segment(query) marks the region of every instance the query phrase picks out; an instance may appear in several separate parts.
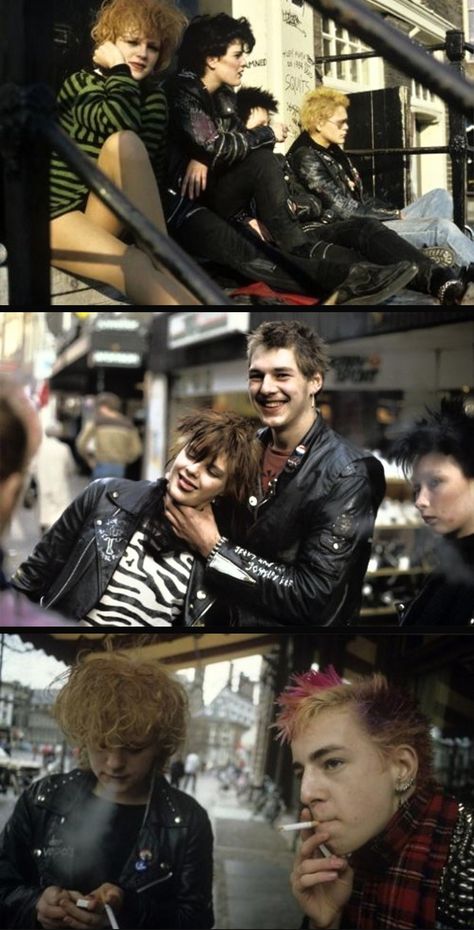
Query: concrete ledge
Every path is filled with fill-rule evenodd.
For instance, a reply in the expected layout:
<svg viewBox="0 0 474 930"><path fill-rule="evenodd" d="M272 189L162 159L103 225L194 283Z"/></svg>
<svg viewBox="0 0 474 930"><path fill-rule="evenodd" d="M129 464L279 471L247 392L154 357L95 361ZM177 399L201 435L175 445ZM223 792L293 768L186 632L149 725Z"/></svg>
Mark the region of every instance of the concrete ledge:
<svg viewBox="0 0 474 930"><path fill-rule="evenodd" d="M53 268L51 268L51 301L53 305L130 305L129 301L119 292L113 288L105 285L100 285L90 280L76 277ZM3 264L0 268L0 305L9 306L7 266Z"/></svg>

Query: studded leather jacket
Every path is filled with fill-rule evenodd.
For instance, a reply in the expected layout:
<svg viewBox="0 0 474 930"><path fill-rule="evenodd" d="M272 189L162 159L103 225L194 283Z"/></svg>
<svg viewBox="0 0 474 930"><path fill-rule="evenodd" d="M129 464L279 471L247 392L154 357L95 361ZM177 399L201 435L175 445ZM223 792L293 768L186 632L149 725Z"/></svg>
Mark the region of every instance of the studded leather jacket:
<svg viewBox="0 0 474 930"><path fill-rule="evenodd" d="M474 925L474 814L467 810L460 802L458 820L454 831L447 862L442 875L437 906L437 930L450 930L454 928L461 930L471 930Z"/></svg>
<svg viewBox="0 0 474 930"><path fill-rule="evenodd" d="M207 560L206 578L228 599L232 599L235 624L242 627L259 626L311 627L347 625L357 618L360 605L362 584L369 558L374 520L385 491L384 467L368 452L358 449L335 432L319 417L291 456L281 474L271 482L267 493L249 500L255 515L243 548L224 538ZM269 429L261 432L261 440L268 444L271 435Z"/></svg>
<svg viewBox="0 0 474 930"><path fill-rule="evenodd" d="M193 158L205 163L213 171L221 172L242 161L251 151L262 147L273 148L276 140L272 129L264 125L248 131L238 116L235 101L235 93L225 84L211 95L198 76L190 71L182 71L167 83L165 91L169 104L170 125L169 158L169 185L178 190L189 160Z"/></svg>
<svg viewBox="0 0 474 930"><path fill-rule="evenodd" d="M382 220L390 220L398 217L399 211L394 207L374 197L368 197L364 192L361 177L350 159L339 146L333 145L326 149L316 143L307 132L303 132L294 142L287 155L288 161L305 188L320 199L325 210L330 210L335 220L348 219L355 216Z"/></svg>
<svg viewBox="0 0 474 930"><path fill-rule="evenodd" d="M52 608L67 617L81 621L99 601L108 585L129 541L145 514L149 515L151 502L156 508L158 492L164 493L166 483L163 478L157 483L146 481L133 482L121 479L100 479L93 482L75 499L49 531L40 541L31 555L17 570L12 579L12 586L46 608ZM203 586L204 561L196 555L190 578L180 624L186 626L200 625L215 603L215 596ZM225 609L219 608L219 617L225 620Z"/></svg>
<svg viewBox="0 0 474 930"><path fill-rule="evenodd" d="M127 928L211 928L213 924L212 889L212 833L207 813L193 798L169 786L161 775L157 780L134 848L122 869L118 884L124 891L124 906L119 915L120 927ZM52 775L32 784L21 796L0 838L0 927L30 929L36 927L36 904L46 887L57 884L88 893L90 889L76 889L74 851L68 826L73 811L85 803L95 783L92 773L75 770L67 775ZM147 850L147 869L135 869L140 850Z"/></svg>

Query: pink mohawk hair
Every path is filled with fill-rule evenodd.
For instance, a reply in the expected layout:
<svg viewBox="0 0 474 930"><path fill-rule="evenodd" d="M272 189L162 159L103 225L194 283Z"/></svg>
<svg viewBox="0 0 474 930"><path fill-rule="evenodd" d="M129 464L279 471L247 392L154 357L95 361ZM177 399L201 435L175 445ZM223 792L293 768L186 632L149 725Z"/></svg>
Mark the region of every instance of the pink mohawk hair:
<svg viewBox="0 0 474 930"><path fill-rule="evenodd" d="M331 664L325 670L321 671L310 670L306 673L293 675L290 679L290 683L279 696L276 702L280 709L276 725L279 731L278 738L283 742L291 739L297 709L304 700L313 696L316 692L339 686L345 683Z"/></svg>
<svg viewBox="0 0 474 930"><path fill-rule="evenodd" d="M309 696L316 690L321 690L343 684L343 680L336 671L333 665L329 665L324 671L316 671L311 669L307 672L300 675L295 675L290 679L294 682L294 686L287 686L281 697L286 695L298 698Z"/></svg>

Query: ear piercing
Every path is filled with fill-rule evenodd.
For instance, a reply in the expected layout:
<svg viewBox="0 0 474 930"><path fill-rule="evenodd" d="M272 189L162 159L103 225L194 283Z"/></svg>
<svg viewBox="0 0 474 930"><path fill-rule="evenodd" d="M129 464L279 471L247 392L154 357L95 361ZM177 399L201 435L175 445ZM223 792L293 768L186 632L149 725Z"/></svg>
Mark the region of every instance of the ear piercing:
<svg viewBox="0 0 474 930"><path fill-rule="evenodd" d="M414 776L403 782L400 778L395 788L395 792L398 794L403 794L411 788L415 782L415 778Z"/></svg>

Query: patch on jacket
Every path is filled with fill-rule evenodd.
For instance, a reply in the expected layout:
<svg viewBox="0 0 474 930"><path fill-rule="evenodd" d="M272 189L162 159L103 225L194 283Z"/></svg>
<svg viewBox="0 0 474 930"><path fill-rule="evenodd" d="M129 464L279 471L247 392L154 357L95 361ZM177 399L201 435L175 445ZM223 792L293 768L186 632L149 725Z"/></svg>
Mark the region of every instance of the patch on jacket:
<svg viewBox="0 0 474 930"><path fill-rule="evenodd" d="M128 540L129 530L127 533L122 517L113 517L100 525L96 520L96 533L97 545L100 556L105 562L112 562L117 560L121 554L123 547L123 542Z"/></svg>

